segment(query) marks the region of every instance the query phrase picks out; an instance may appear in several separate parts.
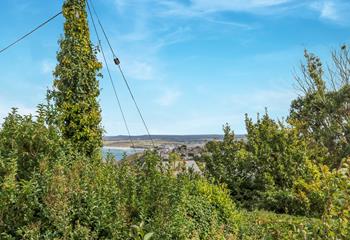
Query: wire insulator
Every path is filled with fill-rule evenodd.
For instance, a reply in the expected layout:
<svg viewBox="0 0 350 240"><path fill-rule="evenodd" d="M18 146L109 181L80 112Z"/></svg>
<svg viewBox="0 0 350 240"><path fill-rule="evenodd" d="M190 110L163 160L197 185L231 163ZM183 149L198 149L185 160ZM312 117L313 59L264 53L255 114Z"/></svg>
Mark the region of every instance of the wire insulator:
<svg viewBox="0 0 350 240"><path fill-rule="evenodd" d="M115 57L117 58L114 58L114 62L116 65L120 65L120 61L119 58Z"/></svg>

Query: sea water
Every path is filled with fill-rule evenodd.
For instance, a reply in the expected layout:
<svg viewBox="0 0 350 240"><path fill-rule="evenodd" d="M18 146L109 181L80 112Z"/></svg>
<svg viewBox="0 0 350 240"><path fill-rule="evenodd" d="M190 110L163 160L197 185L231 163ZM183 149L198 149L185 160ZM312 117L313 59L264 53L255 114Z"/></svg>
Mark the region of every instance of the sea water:
<svg viewBox="0 0 350 240"><path fill-rule="evenodd" d="M128 156L134 154L135 152L137 153L142 152L145 150L143 149L135 149L131 148L113 147L103 147L103 149L102 151L104 156L105 156L109 153L113 154L117 160L121 160L125 154Z"/></svg>

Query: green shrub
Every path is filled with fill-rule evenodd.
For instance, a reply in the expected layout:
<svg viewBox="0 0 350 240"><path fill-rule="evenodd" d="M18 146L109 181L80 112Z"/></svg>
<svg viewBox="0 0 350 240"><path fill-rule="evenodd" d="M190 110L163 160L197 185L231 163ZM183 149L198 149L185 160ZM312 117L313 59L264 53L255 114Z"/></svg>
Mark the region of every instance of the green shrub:
<svg viewBox="0 0 350 240"><path fill-rule="evenodd" d="M59 135L55 128L44 123L45 114L40 114L36 119L29 116L20 116L14 111L6 119L0 133L0 239L128 239L132 236L146 236L146 233L153 233L152 239L219 239L233 237L237 231L239 215L225 187L213 185L198 175L182 172L176 175L164 167L158 155L150 151L135 161L124 161L116 163L115 159L109 156L103 161L89 157L77 151ZM141 235L130 235L133 226L142 224Z"/></svg>
<svg viewBox="0 0 350 240"><path fill-rule="evenodd" d="M124 185L120 187L126 188L124 192L129 192L129 196L134 199L132 206L127 212L136 214L136 222L145 221L145 227L146 232L153 232L155 239L205 239L211 236L223 237L233 235L237 228L237 219L240 217L225 187L221 186L215 186L197 175L186 173L181 173L176 176L170 171L162 165L158 156L152 153L148 153L136 164L140 167L136 171L135 188L131 189ZM132 165L121 167L133 168Z"/></svg>
<svg viewBox="0 0 350 240"><path fill-rule="evenodd" d="M323 216L323 220L325 224L326 233L327 239L350 239L350 159L344 159L339 169L333 171L333 177L328 185L330 196L327 203L327 209Z"/></svg>
<svg viewBox="0 0 350 240"><path fill-rule="evenodd" d="M324 163L328 165L331 169L339 168L342 159L347 158L350 154L350 113L349 109L350 99L350 84L348 71L350 73L350 55L349 48L344 45L341 50L332 52L332 63L325 68L320 58L311 53L305 51L305 57L306 63L301 65L302 75L296 78L299 86L302 91L298 98L292 102L288 121L297 128L300 134L309 138L309 146L312 147L316 145L325 147L327 150L324 154Z"/></svg>
<svg viewBox="0 0 350 240"><path fill-rule="evenodd" d="M52 126L46 126L45 121L46 117L43 106L39 106L37 120L34 120L32 116L20 116L15 109L6 117L1 131L0 132L0 156L2 159L2 164L0 164L0 179L2 178L6 169L6 162L11 159L17 161L17 179L30 179L32 173L39 169L39 163L42 162L50 163L62 157L69 152L69 144L65 143L60 137L56 128Z"/></svg>
<svg viewBox="0 0 350 240"><path fill-rule="evenodd" d="M206 176L213 178L218 182L227 184L233 198L246 208L251 209L257 208L274 211L278 213L288 213L296 215L322 216L323 211L314 208L313 204L321 204L320 208L324 207L325 200L320 196L309 199L315 200L312 204L307 204L295 190L297 184L299 184L299 190L302 180L308 182L315 178L317 174L320 175L318 167L314 159L320 153L313 149L309 149L307 145L307 141L298 134L296 128L291 127L287 127L281 122L276 122L269 117L267 113L255 123L250 119L246 117L247 137L247 141L236 141L233 133L227 125L224 129L224 140L221 142L209 142L206 146L206 153L203 158L206 163ZM317 194L322 192L320 187Z"/></svg>

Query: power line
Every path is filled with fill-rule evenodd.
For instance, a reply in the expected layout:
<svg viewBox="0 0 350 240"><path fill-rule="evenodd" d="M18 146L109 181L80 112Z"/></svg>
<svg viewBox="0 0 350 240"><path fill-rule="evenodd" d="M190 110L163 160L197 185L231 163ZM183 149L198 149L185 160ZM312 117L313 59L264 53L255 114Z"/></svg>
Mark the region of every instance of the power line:
<svg viewBox="0 0 350 240"><path fill-rule="evenodd" d="M32 30L15 41L9 45L4 48L0 50L0 54L7 50L13 46L27 37L45 25L57 17L61 14L62 14L62 11L61 11L44 22Z"/></svg>
<svg viewBox="0 0 350 240"><path fill-rule="evenodd" d="M101 50L104 61L109 77L114 92L118 105L120 111L124 122L125 127L127 131L129 139L132 145L134 151L136 154L136 151L134 143L131 137L130 131L126 120L122 106L115 87L109 67L106 58L101 41L97 30L93 16L91 13L90 7L88 1L87 3L88 11L89 11L93 26L95 33L97 37L99 47Z"/></svg>
<svg viewBox="0 0 350 240"><path fill-rule="evenodd" d="M118 66L118 67L126 85L133 101L141 119L149 137L151 141L154 148L155 148L155 145L153 139L151 135L148 127L142 115L141 111L139 107L131 90L127 80L121 67L119 63Z"/></svg>
<svg viewBox="0 0 350 240"><path fill-rule="evenodd" d="M115 53L112 47L108 37L105 31L97 13L92 2L90 2L91 4L92 9L96 17L100 27L108 44L111 51L113 55L114 61L118 67L119 70L126 85L130 95L133 101L138 113L145 128L150 140L151 140L153 146L155 149L155 145L153 139L151 135L148 127L144 119L140 109L135 98L133 93L122 69L120 65L120 62ZM89 7L89 0L87 0L87 3Z"/></svg>
<svg viewBox="0 0 350 240"><path fill-rule="evenodd" d="M100 27L106 40L111 51L113 55L113 58L116 58L116 55L112 47L110 42L104 29L97 13L91 0L91 6L94 13L96 17ZM89 7L89 0L87 0L87 3Z"/></svg>

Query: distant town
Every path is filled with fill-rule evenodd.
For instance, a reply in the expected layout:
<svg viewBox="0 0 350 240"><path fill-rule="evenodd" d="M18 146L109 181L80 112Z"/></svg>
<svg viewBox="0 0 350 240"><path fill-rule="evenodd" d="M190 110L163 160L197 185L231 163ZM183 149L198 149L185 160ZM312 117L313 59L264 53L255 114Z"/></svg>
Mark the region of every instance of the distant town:
<svg viewBox="0 0 350 240"><path fill-rule="evenodd" d="M176 153L180 156L184 163L187 169L192 169L196 172L201 172L198 161L197 160L201 157L205 144L211 141L222 141L224 136L222 135L217 135L211 134L213 135L151 135L151 139L148 135L135 136L131 136L131 139L134 145L133 147L129 137L129 136L122 135L118 136L105 136L103 140L104 140L104 146L107 148L118 148L123 149L128 148L145 149L154 148L152 141L154 142L155 148L165 163L169 160L169 155L172 153ZM236 135L237 140L245 139L246 135Z"/></svg>

